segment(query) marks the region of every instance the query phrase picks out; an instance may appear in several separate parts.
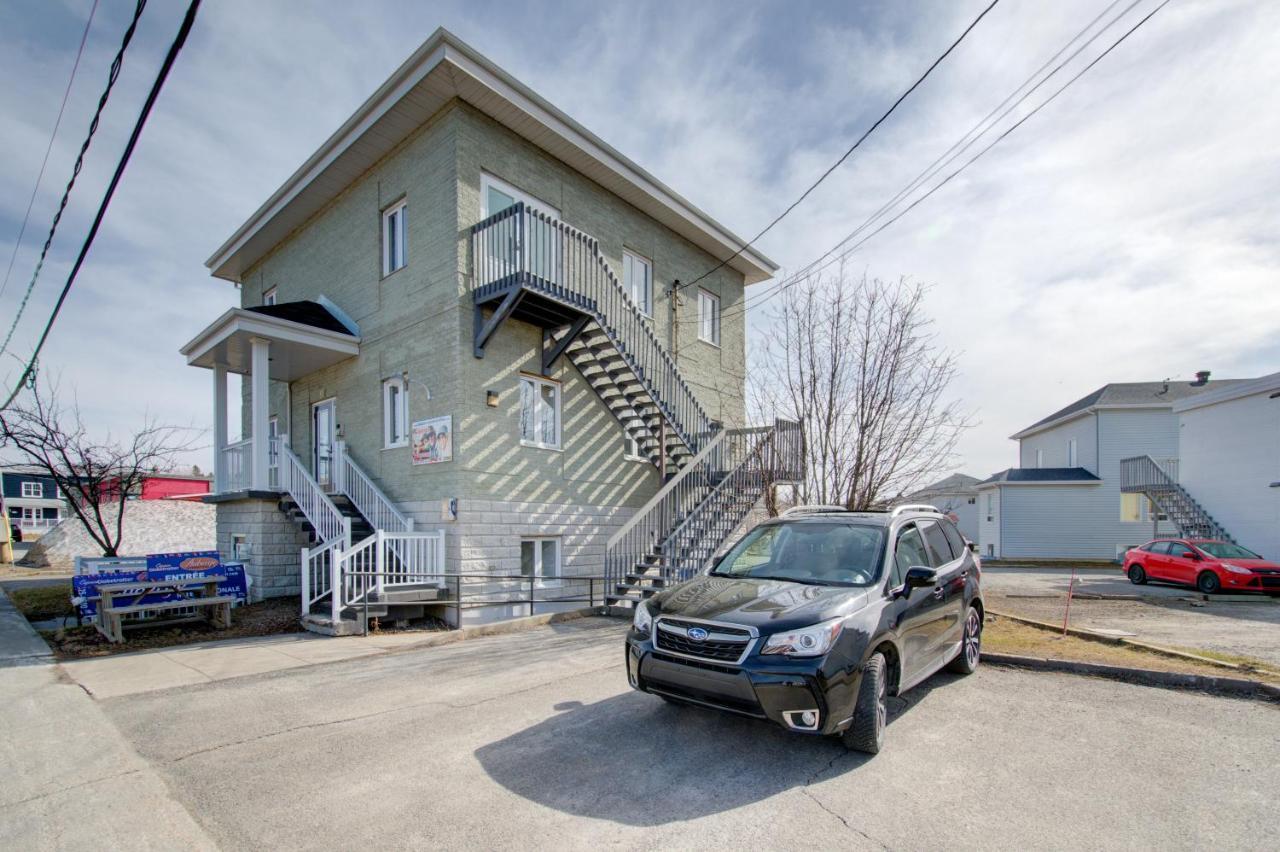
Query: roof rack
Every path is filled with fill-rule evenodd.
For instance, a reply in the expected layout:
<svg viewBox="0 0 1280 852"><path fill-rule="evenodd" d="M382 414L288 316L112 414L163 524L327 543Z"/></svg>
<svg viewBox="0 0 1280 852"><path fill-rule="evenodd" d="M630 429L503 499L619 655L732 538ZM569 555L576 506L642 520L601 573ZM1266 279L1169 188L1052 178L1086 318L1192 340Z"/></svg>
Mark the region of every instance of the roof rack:
<svg viewBox="0 0 1280 852"><path fill-rule="evenodd" d="M891 517L895 517L900 514L911 511L915 511L928 512L941 515L942 513L937 507L930 504L914 503L910 504L904 504L893 507L891 511Z"/></svg>
<svg viewBox="0 0 1280 852"><path fill-rule="evenodd" d="M844 513L850 511L843 506L833 505L818 505L799 505L791 507L781 512L779 516L786 516L798 514Z"/></svg>

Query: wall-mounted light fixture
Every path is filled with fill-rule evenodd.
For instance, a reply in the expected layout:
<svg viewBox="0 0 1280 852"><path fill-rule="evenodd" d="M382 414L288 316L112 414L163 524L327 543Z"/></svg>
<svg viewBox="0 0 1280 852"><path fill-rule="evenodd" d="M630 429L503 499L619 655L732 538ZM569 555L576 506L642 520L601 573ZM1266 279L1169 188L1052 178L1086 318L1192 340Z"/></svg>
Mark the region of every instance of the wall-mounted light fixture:
<svg viewBox="0 0 1280 852"><path fill-rule="evenodd" d="M497 392L489 389L486 393L486 406L493 408L497 408L499 401L499 396Z"/></svg>

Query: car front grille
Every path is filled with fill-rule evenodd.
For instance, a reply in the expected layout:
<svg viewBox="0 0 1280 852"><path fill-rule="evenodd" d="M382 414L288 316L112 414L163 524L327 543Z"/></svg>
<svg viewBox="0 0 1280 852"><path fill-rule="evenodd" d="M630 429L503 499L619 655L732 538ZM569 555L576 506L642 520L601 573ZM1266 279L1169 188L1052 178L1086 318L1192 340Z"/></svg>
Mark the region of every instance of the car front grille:
<svg viewBox="0 0 1280 852"><path fill-rule="evenodd" d="M672 619L659 618L655 625L655 644L658 650L693 658L724 663L736 664L744 657L754 637L749 630L732 626ZM705 641L699 641L689 638L688 631L694 628L706 630L709 635Z"/></svg>

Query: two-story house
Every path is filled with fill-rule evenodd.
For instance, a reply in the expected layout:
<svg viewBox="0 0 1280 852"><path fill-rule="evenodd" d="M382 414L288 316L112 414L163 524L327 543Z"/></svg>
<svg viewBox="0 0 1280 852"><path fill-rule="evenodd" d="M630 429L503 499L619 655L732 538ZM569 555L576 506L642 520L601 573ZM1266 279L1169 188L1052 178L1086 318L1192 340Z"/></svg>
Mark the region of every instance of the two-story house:
<svg viewBox="0 0 1280 852"><path fill-rule="evenodd" d="M1168 513L1179 509L1172 500L1153 503L1146 489L1123 486L1137 460L1147 459L1162 472L1176 469L1179 447L1179 421L1174 405L1211 389L1231 385L1231 381L1209 381L1205 373L1195 382L1110 383L1011 436L1019 445L1019 466L998 473L977 485L980 553L994 558L1113 560L1123 551L1161 534L1176 534L1179 524Z"/></svg>
<svg viewBox="0 0 1280 852"><path fill-rule="evenodd" d="M3 496L3 506L11 527L21 529L25 540L35 539L62 521L69 511L64 496L58 488L55 480L37 467L26 465L8 465L0 468L0 492Z"/></svg>
<svg viewBox="0 0 1280 852"><path fill-rule="evenodd" d="M247 553L256 595L301 595L305 620L325 631L352 620L358 603L414 600L427 607L481 583L490 597L524 587L628 597L643 595L716 549L796 447L786 426L745 430L744 286L770 278L776 265L640 167L447 31L437 30L209 259L213 276L238 285L240 304L216 319L181 350L190 364L211 370L216 452L214 492L220 550ZM227 375L244 375L242 440L229 441ZM441 611L448 617L488 619L529 612L526 604Z"/></svg>

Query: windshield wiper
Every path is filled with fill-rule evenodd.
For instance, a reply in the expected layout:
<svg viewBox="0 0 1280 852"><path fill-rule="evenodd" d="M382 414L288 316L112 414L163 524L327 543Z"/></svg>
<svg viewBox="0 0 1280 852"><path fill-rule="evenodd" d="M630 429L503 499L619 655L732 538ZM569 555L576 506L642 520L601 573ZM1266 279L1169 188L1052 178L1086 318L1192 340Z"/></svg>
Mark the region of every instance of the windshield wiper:
<svg viewBox="0 0 1280 852"><path fill-rule="evenodd" d="M793 582L798 584L822 586L829 586L834 584L814 579L767 575L757 575L747 574L742 576L747 578L788 582Z"/></svg>

